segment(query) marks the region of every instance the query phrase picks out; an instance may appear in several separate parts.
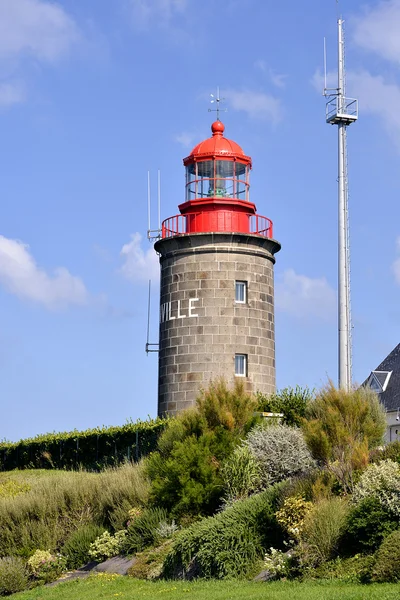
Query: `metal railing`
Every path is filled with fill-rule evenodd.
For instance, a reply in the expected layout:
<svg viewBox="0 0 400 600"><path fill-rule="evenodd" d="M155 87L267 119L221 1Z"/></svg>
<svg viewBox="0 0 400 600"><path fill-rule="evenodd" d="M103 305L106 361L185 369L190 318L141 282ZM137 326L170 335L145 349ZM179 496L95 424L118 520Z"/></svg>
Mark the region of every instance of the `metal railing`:
<svg viewBox="0 0 400 600"><path fill-rule="evenodd" d="M326 120L328 123L343 120L353 121L357 120L358 116L358 100L351 98L341 98L338 96L336 96L327 102L326 107Z"/></svg>
<svg viewBox="0 0 400 600"><path fill-rule="evenodd" d="M216 228L210 225L210 213L190 213L187 215L175 215L163 221L161 232L161 237L166 238L193 233L222 232L243 233L248 233L268 238L273 238L273 223L269 218L259 215L248 215L247 219L243 219L243 214L237 213L240 218L235 218L236 214L229 212L221 212L215 215ZM196 222L196 226L192 228L191 224Z"/></svg>

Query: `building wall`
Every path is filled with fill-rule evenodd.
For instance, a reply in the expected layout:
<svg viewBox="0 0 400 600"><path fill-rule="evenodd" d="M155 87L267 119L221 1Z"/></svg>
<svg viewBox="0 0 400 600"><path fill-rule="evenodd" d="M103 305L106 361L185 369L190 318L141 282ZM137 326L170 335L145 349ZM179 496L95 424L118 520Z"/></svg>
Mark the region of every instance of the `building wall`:
<svg viewBox="0 0 400 600"><path fill-rule="evenodd" d="M397 420L399 413L396 411L388 411L387 414L387 430L385 436L385 443L396 441L400 441L400 420Z"/></svg>
<svg viewBox="0 0 400 600"><path fill-rule="evenodd" d="M254 235L223 233L206 234L202 233L175 237L156 241L155 248L160 255L161 271L159 357L159 381L158 414L173 414L193 405L201 387L207 386L211 379L222 376L230 383L235 379L235 353L247 355L247 377L243 378L249 391L275 392L274 282L273 277L274 253L280 249L278 242ZM235 281L247 281L247 303L241 305L235 302Z"/></svg>

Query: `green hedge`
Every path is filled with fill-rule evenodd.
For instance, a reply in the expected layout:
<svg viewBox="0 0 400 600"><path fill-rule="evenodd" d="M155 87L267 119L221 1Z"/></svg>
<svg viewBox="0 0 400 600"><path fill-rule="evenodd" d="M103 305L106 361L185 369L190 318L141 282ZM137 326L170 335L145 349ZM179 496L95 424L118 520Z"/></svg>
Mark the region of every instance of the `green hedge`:
<svg viewBox="0 0 400 600"><path fill-rule="evenodd" d="M264 555L265 551L271 547L281 548L285 535L276 520L275 515L284 484L277 484L266 491L236 503L231 507L212 517L205 518L179 533L176 537L171 550L164 561L163 576L168 579L218 578L245 577L252 573Z"/></svg>
<svg viewBox="0 0 400 600"><path fill-rule="evenodd" d="M167 420L158 418L154 420L129 422L122 426L101 427L81 432L77 431L39 435L34 438L21 440L15 443L7 442L0 442L0 470L5 471L26 468L38 468L75 469L80 467L92 470L98 470L107 466L115 466L126 460L137 460L155 449L159 434L165 427Z"/></svg>

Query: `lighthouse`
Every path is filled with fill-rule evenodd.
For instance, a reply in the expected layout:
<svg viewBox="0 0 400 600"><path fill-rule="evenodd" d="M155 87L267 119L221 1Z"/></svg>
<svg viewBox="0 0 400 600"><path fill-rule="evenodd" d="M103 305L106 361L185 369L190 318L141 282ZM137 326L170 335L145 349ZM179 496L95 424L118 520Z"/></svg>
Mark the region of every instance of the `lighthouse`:
<svg viewBox="0 0 400 600"><path fill-rule="evenodd" d="M224 377L230 384L237 378L244 380L246 390L266 394L275 392L274 274L275 255L282 246L274 239L272 220L256 213L256 206L250 199L250 173L252 161L237 143L224 137L224 124L218 118L211 127L212 136L199 143L183 161L185 169L185 201L179 205L179 213L163 221L159 238L154 247L159 256L161 268L159 346L158 415L173 415L193 405L200 389L219 377Z"/></svg>

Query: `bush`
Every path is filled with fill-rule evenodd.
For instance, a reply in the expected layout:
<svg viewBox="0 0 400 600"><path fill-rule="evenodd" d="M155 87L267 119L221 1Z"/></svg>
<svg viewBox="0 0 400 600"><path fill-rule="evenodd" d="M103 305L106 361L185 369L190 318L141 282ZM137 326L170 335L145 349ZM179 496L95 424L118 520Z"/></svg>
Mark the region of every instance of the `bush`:
<svg viewBox="0 0 400 600"><path fill-rule="evenodd" d="M313 507L312 503L307 501L301 497L290 497L285 499L283 505L280 510L276 512L277 521L288 534L294 539L298 539L303 529L305 519L307 515Z"/></svg>
<svg viewBox="0 0 400 600"><path fill-rule="evenodd" d="M253 428L249 434L245 442L251 453L259 465L262 484L265 488L272 484L303 473L309 472L315 465L308 449L301 430L285 425L260 425Z"/></svg>
<svg viewBox="0 0 400 600"><path fill-rule="evenodd" d="M162 573L164 560L171 549L172 541L167 539L162 545L155 548L148 549L136 555L135 561L128 571L128 575L135 578L140 579L154 580L160 578Z"/></svg>
<svg viewBox="0 0 400 600"><path fill-rule="evenodd" d="M345 491L352 491L354 484L353 472L364 469L368 463L370 450L381 444L386 427L386 414L376 394L369 389L364 387L348 392L342 389L336 389L331 382L317 396L310 404L307 411L307 419L302 420L306 439L313 456L321 464L329 469L339 480Z"/></svg>
<svg viewBox="0 0 400 600"><path fill-rule="evenodd" d="M333 498L320 501L314 507L306 516L299 536L300 540L298 549L301 564L308 566L317 566L326 561L334 557L338 548L339 542L344 529L348 512L348 505L346 501L341 498L333 497Z"/></svg>
<svg viewBox="0 0 400 600"><path fill-rule="evenodd" d="M378 499L373 497L367 497L360 501L358 505L352 507L348 516L345 526L345 530L340 543L340 553L346 555L351 555L359 553L373 553L378 548L385 537L399 526L399 520L396 518L383 507Z"/></svg>
<svg viewBox="0 0 400 600"><path fill-rule="evenodd" d="M361 476L357 484L354 489L352 500L356 504L369 497L376 498L380 503L383 508L396 517L400 517L400 465L388 459L383 461L378 464L371 464Z"/></svg>
<svg viewBox="0 0 400 600"><path fill-rule="evenodd" d="M28 572L25 564L22 559L14 557L7 557L3 558L0 558L0 597L22 591L28 587Z"/></svg>
<svg viewBox="0 0 400 600"><path fill-rule="evenodd" d="M400 441L393 441L384 447L377 450L373 457L373 462L377 462L383 460L389 459L396 463L400 464Z"/></svg>
<svg viewBox="0 0 400 600"><path fill-rule="evenodd" d="M158 531L161 524L167 520L167 510L160 508L149 508L151 509L144 510L142 514L138 516L128 528L125 543L125 551L128 553L135 553L142 550L158 541Z"/></svg>
<svg viewBox="0 0 400 600"><path fill-rule="evenodd" d="M279 413L283 414L282 423L291 426L300 426L305 415L308 406L314 396L313 392L307 388L302 388L296 385L296 388L288 387L268 396L257 393L257 400L258 404L257 411Z"/></svg>
<svg viewBox="0 0 400 600"><path fill-rule="evenodd" d="M32 575L38 580L43 583L48 583L54 581L60 577L66 567L66 559L60 554L52 555L49 551L37 550L29 559L27 563L29 569Z"/></svg>
<svg viewBox="0 0 400 600"><path fill-rule="evenodd" d="M79 528L68 537L62 549L62 551L66 558L68 568L72 569L76 569L87 563L90 557L89 552L91 544L104 532L104 528L93 524L89 524Z"/></svg>
<svg viewBox="0 0 400 600"><path fill-rule="evenodd" d="M400 530L396 530L385 538L376 555L376 561L372 571L372 580L378 582L391 582L395 583L400 582Z"/></svg>
<svg viewBox="0 0 400 600"><path fill-rule="evenodd" d="M158 452L152 453L147 462L147 471L152 482L151 499L154 505L164 507L176 517L212 514L220 507L223 490L223 484L220 472L221 465L226 460L255 421L254 413L256 406L255 398L246 393L242 383L236 382L234 388L230 390L222 379L211 383L208 389L202 391L196 403L196 407L183 412L170 422L158 442Z"/></svg>
<svg viewBox="0 0 400 600"><path fill-rule="evenodd" d="M238 500L245 498L254 493L258 490L261 482L260 471L256 460L247 446L240 446L235 449L233 453L222 465L221 472L224 490L224 502L228 505Z"/></svg>
<svg viewBox="0 0 400 600"><path fill-rule="evenodd" d="M126 542L127 530L121 530L112 535L107 531L106 531L90 544L89 557L96 561L102 561L118 555L124 551Z"/></svg>
<svg viewBox="0 0 400 600"><path fill-rule="evenodd" d="M264 561L264 569L267 570L269 575L271 579L280 579L289 576L290 572L292 555L290 551L286 552L280 551L282 550L277 550L271 547L269 551L265 554Z"/></svg>
<svg viewBox="0 0 400 600"><path fill-rule="evenodd" d="M163 575L168 578L179 578L190 579L196 577L212 578L245 577L252 573L269 547L282 548L284 533L275 519L275 513L282 490L282 484L261 493L237 502L231 507L212 517L205 518L177 534L174 540L172 550L165 559Z"/></svg>
<svg viewBox="0 0 400 600"><path fill-rule="evenodd" d="M346 583L361 583L365 584L370 582L371 578L371 573L374 563L374 557L370 555L357 555L349 558L342 558L338 557L333 560L325 562L315 568L309 568L303 573L301 579L304 581L319 579L340 581Z"/></svg>
<svg viewBox="0 0 400 600"><path fill-rule="evenodd" d="M51 472L32 483L32 489L28 492L12 498L0 498L0 556L20 555L27 558L37 549L48 550L53 553L64 544L69 535L79 527L92 523L108 527L114 520L115 512L123 506L126 516L126 508L145 503L148 495L149 485L141 464L136 465L126 464L119 468L110 469L99 474L83 472Z"/></svg>

